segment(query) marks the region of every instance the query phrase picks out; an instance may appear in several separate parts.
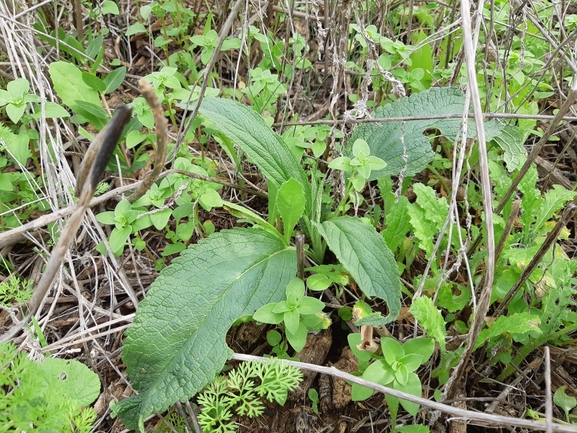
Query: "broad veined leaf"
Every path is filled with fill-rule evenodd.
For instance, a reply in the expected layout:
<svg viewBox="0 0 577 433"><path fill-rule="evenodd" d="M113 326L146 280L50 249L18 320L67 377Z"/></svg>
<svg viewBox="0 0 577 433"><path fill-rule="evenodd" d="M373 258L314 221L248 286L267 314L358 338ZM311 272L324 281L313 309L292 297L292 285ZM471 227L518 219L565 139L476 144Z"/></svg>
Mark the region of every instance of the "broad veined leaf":
<svg viewBox="0 0 577 433"><path fill-rule="evenodd" d="M364 294L370 297L378 297L386 301L389 311L387 322L394 320L398 316L401 306L400 302L401 292L399 274L396 262L383 237L377 233L374 227L357 218L347 217L339 217L315 225L339 261L352 276Z"/></svg>
<svg viewBox="0 0 577 433"><path fill-rule="evenodd" d="M132 383L138 394L122 401L114 407L114 414L119 415L128 428L143 430L143 421L149 414L163 411L178 400L185 401L191 398L219 373L232 352L226 345L225 334L235 320L246 315L251 315L262 305L283 300L287 283L296 275L296 252L277 237L259 228L237 229L216 233L187 249L164 270L152 285L145 300L141 303L133 324L127 332L123 357Z"/></svg>
<svg viewBox="0 0 577 433"><path fill-rule="evenodd" d="M205 98L202 103L200 110L201 114L213 122L222 133L235 142L261 170L268 182L272 183L277 191L284 182L288 181L291 177L297 180L303 188L305 199L305 214L309 213L311 205L311 189L308 179L302 166L283 139L266 125L262 117L252 109L234 101L217 98Z"/></svg>
<svg viewBox="0 0 577 433"><path fill-rule="evenodd" d="M422 134L427 129L439 129L442 135L453 140L458 132L461 121L460 117L450 119L434 119L399 122L373 123L367 123L359 125L350 137L349 142L353 143L360 138L364 139L369 145L372 155L384 160L388 164L384 169L371 172L370 181L386 175L397 175L404 170L405 175L413 175L423 170L432 159L434 155L428 138ZM458 88L432 88L428 90L414 94L407 98L400 99L390 104L377 108L373 113L374 118L384 118L410 116L425 116L455 114L462 114L465 100L464 94ZM490 140L499 135L504 126L497 121L485 122L486 139ZM468 121L468 137L476 136L473 122ZM348 146L342 151L345 156L352 157L352 146Z"/></svg>
<svg viewBox="0 0 577 433"><path fill-rule="evenodd" d="M76 113L91 119L91 121L96 128L102 129L106 123L106 119L101 119L92 115L80 106L78 101L95 106L101 107L100 98L98 92L86 84L82 78L82 71L71 63L61 61L50 64L49 72L53 82L55 91L65 105L72 109Z"/></svg>

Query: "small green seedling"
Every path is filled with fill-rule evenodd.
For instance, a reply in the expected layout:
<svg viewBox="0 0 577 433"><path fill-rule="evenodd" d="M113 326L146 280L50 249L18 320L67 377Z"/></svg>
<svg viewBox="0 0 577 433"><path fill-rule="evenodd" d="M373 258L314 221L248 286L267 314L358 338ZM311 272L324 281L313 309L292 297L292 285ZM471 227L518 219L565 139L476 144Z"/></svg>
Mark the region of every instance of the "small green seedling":
<svg viewBox="0 0 577 433"><path fill-rule="evenodd" d="M346 156L342 156L330 161L329 168L340 170L350 174L349 183L356 191L360 191L364 186L366 182L370 177L371 171L382 170L387 166L386 162L375 156L370 155L371 150L367 142L362 139L357 139L353 145L353 152L354 158L350 158Z"/></svg>
<svg viewBox="0 0 577 433"><path fill-rule="evenodd" d="M41 101L40 97L33 94L29 94L29 82L23 78L19 78L8 83L7 90L0 90L0 107L6 106L6 112L11 121L15 124L19 122L23 115L26 107L26 103L32 102L37 103Z"/></svg>
<svg viewBox="0 0 577 433"><path fill-rule="evenodd" d="M311 401L312 406L312 410L317 416L319 413L319 401L320 403L319 396L317 390L313 388L309 388L308 393L308 397Z"/></svg>
<svg viewBox="0 0 577 433"><path fill-rule="evenodd" d="M268 331L266 336L268 344L272 347L271 351L276 358L283 359L291 359L287 353L288 347L287 342L283 339L282 334L277 331L273 329L273 330Z"/></svg>
<svg viewBox="0 0 577 433"><path fill-rule="evenodd" d="M293 278L286 287L286 301L267 304L258 309L253 316L255 320L263 323L276 324L284 323L287 340L297 352L303 349L306 343L307 333L308 330L319 330L329 328L331 321L322 311L325 303L315 298L305 296L305 286L303 281L298 278Z"/></svg>
<svg viewBox="0 0 577 433"><path fill-rule="evenodd" d="M577 398L573 397L566 394L566 387L561 385L555 392L553 398L554 403L558 406L564 411L567 423L571 423L571 418L575 419L577 416L569 414L571 410L577 406Z"/></svg>
<svg viewBox="0 0 577 433"><path fill-rule="evenodd" d="M393 338L382 338L381 343L383 357L370 364L362 374L362 378L420 397L422 392L422 386L419 378L415 371L429 359L435 348L434 340L429 338L417 338L409 340L402 345ZM387 395L386 399L393 419L397 418L399 402L410 415L416 415L419 409L418 404ZM373 390L353 383L352 390L352 400L357 401L365 400L373 394Z"/></svg>

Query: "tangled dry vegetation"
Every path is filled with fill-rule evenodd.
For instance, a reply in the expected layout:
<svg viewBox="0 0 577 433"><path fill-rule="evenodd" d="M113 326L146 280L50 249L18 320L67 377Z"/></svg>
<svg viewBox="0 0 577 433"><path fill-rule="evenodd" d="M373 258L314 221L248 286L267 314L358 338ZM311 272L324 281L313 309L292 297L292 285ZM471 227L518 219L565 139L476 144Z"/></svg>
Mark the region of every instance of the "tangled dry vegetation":
<svg viewBox="0 0 577 433"><path fill-rule="evenodd" d="M103 35L103 56L96 72L106 77L115 67L126 67L126 74L117 91L99 94L106 113L137 100L139 80L172 65L189 84L218 89L221 96L236 98L256 109L280 135L297 127L327 127L315 139L327 147L316 155L321 172L327 172L327 162L341 154L340 144L377 106L434 87L456 86L471 91L471 117L480 124L496 117L520 126L530 170L536 169L536 185L510 189L514 199L519 201L534 189L544 194L558 186L572 192L576 186L575 103L574 77L576 73L574 3L516 0L485 7L478 1L463 15L461 2L376 1L212 2L177 0L154 2L118 1L119 14L105 14L97 2L0 2L0 89L19 77L28 80L31 94L61 104L48 68L57 61L73 61L89 72L95 59L75 60L69 34L86 47L90 40ZM403 233L395 254L402 270L403 298L399 317L378 333L403 341L423 331L409 309L416 293L436 298L435 286L449 280L456 300L465 288L473 294L460 308L439 307L445 318L447 352L460 350L456 358L441 359L440 351L418 370L425 400L416 418L401 411L396 424L429 426L431 431L523 430L536 427L528 418L544 421L542 430L576 432L577 427L552 422L571 418L552 402L552 394L564 385L568 396L576 396L577 345L566 321L533 347L539 336L523 329L523 338L492 336L480 348L473 345L480 331L507 314L507 290L516 284L505 277L509 268L522 267L499 241L503 233L522 231L525 219L500 186L520 171L507 171L496 145L450 142L433 127L426 131L436 155L426 169L412 176L393 176L391 186L413 203L417 196L416 182L433 188L436 196L459 210L467 247L459 251L449 243L427 255L415 235ZM170 149L164 166L155 161L155 141L144 141L131 148L122 144L103 180L110 190L93 198L72 245L36 315L39 328L28 328L12 340L35 359L47 355L83 362L98 374L103 388L94 408L98 416L93 431L123 431L122 421L111 418L110 403L124 399L133 393L122 359L124 335L154 279L178 254L164 254L178 225L170 219L161 229L141 229L138 239L146 248L130 241L118 256L108 245L113 227L99 222L95 215L111 210L156 168L155 180L166 178L182 149L195 158L211 160L211 180L219 185L221 198L267 215L267 183L250 160L232 160L230 150L200 132L195 106L169 99L174 87L154 87L164 94ZM15 275L37 283L53 247L75 208L76 177L96 126L67 118L49 118L41 113L19 129L38 132L30 142L31 156L20 166L7 156L2 173L28 173L29 194L14 208L2 207L2 279ZM363 402L352 402L348 383L324 372L306 372L304 381L283 406L269 403L264 414L254 419L236 418L241 432L356 432L391 431L391 418L381 393ZM308 344L298 356L301 362L355 373L360 365L347 344L347 334L358 329L349 318L338 319L336 311L353 304L360 294L353 282L342 290L327 290L322 301L334 311L332 328L308 336ZM572 197L552 212L538 229L539 243L521 265L542 274L513 274L525 289L560 290L553 282L550 254L532 264L543 244L573 262L576 250L575 211L577 204ZM228 331L227 342L236 354L269 355L267 332L273 327L247 322ZM220 206L209 210L198 208L198 222L185 246L220 231L247 223ZM374 209L384 212L387 205L374 180L362 191L358 205L347 212L368 219L382 232L387 222ZM241 46L221 51L190 43L190 36L207 36L207 26L223 38L239 38ZM146 421L147 431L171 431L164 421L175 412L194 425L190 403L174 405L169 414ZM161 4L182 7L181 13L143 18L141 7ZM575 313L574 274L564 303L551 301L565 311ZM545 311L538 295L523 293L528 312ZM15 315L17 304L0 312L0 323L8 330ZM266 94L242 92L256 82L256 69ZM338 204L344 190L337 186L325 192ZM307 395L310 387L319 391L318 411ZM261 33L261 39L244 39L250 26ZM498 232L485 243L483 233L493 233L493 210ZM166 208L175 207L176 195L164 197ZM512 372L504 373L517 358L523 361ZM141 165L125 174L121 169L137 162ZM374 299L373 310L385 311L384 306ZM10 117L2 111L0 121L10 125ZM269 69L258 66L270 56ZM427 233L434 241L439 235L440 230ZM194 17L184 23L185 9ZM522 169L523 157L513 169Z"/></svg>

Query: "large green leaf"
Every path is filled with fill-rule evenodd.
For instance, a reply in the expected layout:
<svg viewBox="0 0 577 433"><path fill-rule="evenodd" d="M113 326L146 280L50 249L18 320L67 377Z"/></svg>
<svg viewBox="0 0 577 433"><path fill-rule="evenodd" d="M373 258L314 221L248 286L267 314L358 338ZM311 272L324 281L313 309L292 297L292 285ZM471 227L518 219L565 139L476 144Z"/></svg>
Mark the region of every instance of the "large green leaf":
<svg viewBox="0 0 577 433"><path fill-rule="evenodd" d="M61 61L50 64L49 71L56 92L64 104L68 106L73 112L82 116L89 120L91 124L99 130L103 128L107 122L107 120L94 115L85 109L88 103L101 109L100 98L98 92L87 85L82 78L82 71L74 65L70 63Z"/></svg>
<svg viewBox="0 0 577 433"><path fill-rule="evenodd" d="M295 157L284 140L269 127L258 113L246 106L234 101L217 98L204 98L200 110L201 114L213 122L220 131L239 146L258 167L262 171L268 182L273 183L276 192L284 182L288 181L291 177L295 179L302 185L305 196L305 213L310 212L311 202L311 190L309 182L304 170L300 163Z"/></svg>
<svg viewBox="0 0 577 433"><path fill-rule="evenodd" d="M225 336L232 323L241 316L253 314L260 306L283 299L286 285L296 275L296 253L294 248L285 246L281 239L259 228L244 229L238 228L217 233L188 248L163 271L153 284L146 298L140 305L134 322L127 332L123 356L132 383L138 394L122 401L114 407L114 413L119 414L128 428L143 430L143 421L149 414L164 411L178 400L185 401L193 396L219 373L232 352L226 345Z"/></svg>
<svg viewBox="0 0 577 433"><path fill-rule="evenodd" d="M332 219L316 225L319 231L339 261L352 276L364 294L370 297L378 297L386 301L389 311L387 318L388 322L395 320L400 311L400 301L401 295L400 278L396 262L382 235L378 234L374 227L358 218L346 217L347 216Z"/></svg>
<svg viewBox="0 0 577 433"><path fill-rule="evenodd" d="M354 143L356 139L362 138L368 143L371 150L371 154L384 160L388 164L384 169L371 172L370 181L386 175L398 175L404 169L405 175L413 175L423 170L432 159L434 155L428 138L422 134L428 129L439 129L442 135L454 141L461 122L460 117L450 119L434 119L399 122L373 123L360 124L351 135L349 142ZM457 88L432 88L428 90L414 94L407 98L400 99L390 104L377 108L373 113L374 118L384 118L410 116L426 116L456 114L462 114L465 101L465 95ZM500 134L505 125L493 120L485 123L486 140L491 140ZM474 123L470 120L468 126L468 137L476 136ZM352 146L348 146L342 151L345 156L352 157Z"/></svg>

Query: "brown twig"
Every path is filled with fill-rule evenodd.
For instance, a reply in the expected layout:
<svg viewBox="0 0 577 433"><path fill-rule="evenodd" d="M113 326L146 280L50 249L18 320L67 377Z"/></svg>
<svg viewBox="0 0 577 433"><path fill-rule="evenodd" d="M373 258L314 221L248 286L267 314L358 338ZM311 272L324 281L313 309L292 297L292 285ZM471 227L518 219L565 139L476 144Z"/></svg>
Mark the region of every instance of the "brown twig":
<svg viewBox="0 0 577 433"><path fill-rule="evenodd" d="M149 105L153 113L157 135L154 166L152 170L147 174L144 180L133 193L128 198L129 202L134 202L145 194L149 190L152 185L158 178L165 163L167 148L167 123L162 106L159 102L154 92L152 85L147 81L143 79L139 81L139 88L143 96Z"/></svg>

